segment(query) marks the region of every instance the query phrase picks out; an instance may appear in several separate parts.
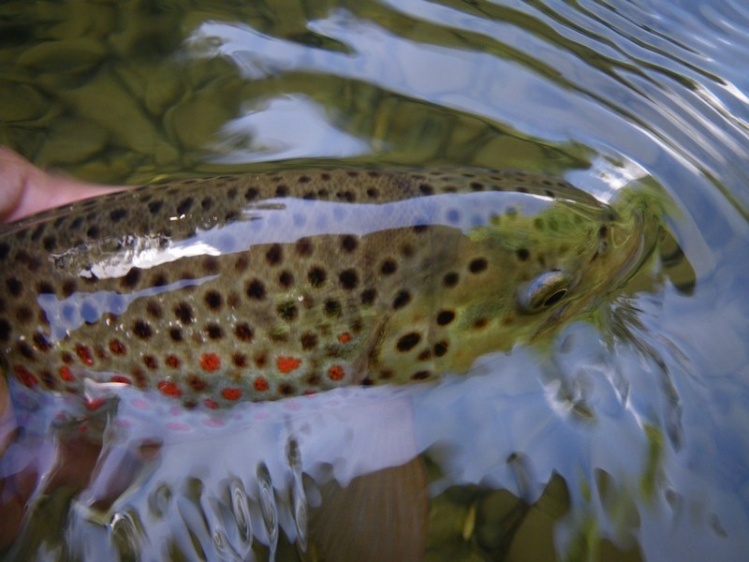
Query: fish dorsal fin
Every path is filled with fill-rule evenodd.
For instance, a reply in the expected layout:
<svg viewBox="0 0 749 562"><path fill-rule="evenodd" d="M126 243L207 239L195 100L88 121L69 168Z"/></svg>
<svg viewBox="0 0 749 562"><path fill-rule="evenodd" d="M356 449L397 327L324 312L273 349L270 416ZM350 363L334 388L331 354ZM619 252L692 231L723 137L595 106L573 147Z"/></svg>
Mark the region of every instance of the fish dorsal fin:
<svg viewBox="0 0 749 562"><path fill-rule="evenodd" d="M417 562L423 559L427 536L428 520L428 501L427 478L423 461L418 457L407 463L356 477L344 488L333 479L320 488L321 504L310 512L309 543L305 557L309 562L399 562L407 560Z"/></svg>

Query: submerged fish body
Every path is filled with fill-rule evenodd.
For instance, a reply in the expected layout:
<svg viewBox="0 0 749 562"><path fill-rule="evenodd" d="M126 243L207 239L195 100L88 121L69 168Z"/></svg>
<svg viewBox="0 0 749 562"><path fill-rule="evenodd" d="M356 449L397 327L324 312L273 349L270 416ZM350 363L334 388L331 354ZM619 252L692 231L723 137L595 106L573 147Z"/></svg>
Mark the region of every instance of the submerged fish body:
<svg viewBox="0 0 749 562"><path fill-rule="evenodd" d="M155 388L186 403L216 407L241 400L268 400L347 385L427 380L446 372L465 372L479 355L530 341L597 305L601 298L632 275L654 244L653 226L640 205L607 205L559 180L523 173L480 170L387 171L310 169L180 181L168 185L148 186L78 203L9 225L0 234L0 366L30 387L81 391L85 379Z"/></svg>

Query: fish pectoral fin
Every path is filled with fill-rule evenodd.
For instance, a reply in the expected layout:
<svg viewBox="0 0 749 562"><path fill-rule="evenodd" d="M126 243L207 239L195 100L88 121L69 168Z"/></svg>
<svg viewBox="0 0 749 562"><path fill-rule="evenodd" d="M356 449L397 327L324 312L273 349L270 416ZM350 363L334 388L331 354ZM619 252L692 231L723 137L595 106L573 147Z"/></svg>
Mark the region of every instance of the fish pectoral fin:
<svg viewBox="0 0 749 562"><path fill-rule="evenodd" d="M424 557L428 526L428 496L426 471L422 459L417 457L403 465L388 468L356 477L345 488L333 480L320 487L321 503L310 511L309 542L303 559L312 562L370 562L399 562L407 560L417 562Z"/></svg>

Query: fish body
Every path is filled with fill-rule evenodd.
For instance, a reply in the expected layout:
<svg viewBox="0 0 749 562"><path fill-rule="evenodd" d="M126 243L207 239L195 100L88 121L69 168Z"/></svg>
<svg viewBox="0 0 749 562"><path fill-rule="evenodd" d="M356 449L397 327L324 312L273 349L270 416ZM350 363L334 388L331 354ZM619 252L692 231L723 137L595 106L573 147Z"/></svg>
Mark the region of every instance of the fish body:
<svg viewBox="0 0 749 562"><path fill-rule="evenodd" d="M466 372L477 356L532 341L595 306L601 298L632 275L654 244L651 223L638 205L607 206L563 181L525 173L477 169L443 170L312 169L189 180L139 188L74 204L6 226L0 234L0 366L28 386L81 392L85 379L155 388L190 405L202 403L213 409L241 400L269 400L352 384L399 383L432 379L445 372Z"/></svg>

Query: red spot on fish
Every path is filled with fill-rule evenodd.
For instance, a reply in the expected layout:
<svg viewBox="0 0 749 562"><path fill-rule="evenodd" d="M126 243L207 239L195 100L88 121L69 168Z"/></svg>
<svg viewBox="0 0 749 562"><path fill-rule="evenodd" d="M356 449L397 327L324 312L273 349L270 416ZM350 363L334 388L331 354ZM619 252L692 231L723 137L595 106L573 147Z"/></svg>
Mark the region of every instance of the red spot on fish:
<svg viewBox="0 0 749 562"><path fill-rule="evenodd" d="M114 339L109 342L109 348L112 353L116 355L124 355L126 352L126 348L124 344L118 340Z"/></svg>
<svg viewBox="0 0 749 562"><path fill-rule="evenodd" d="M343 379L345 375L344 368L339 365L332 365L328 371L328 376L331 380L335 381L339 381Z"/></svg>
<svg viewBox="0 0 749 562"><path fill-rule="evenodd" d="M231 401L235 401L241 398L242 394L241 389L234 387L229 387L222 389L221 393L224 398Z"/></svg>
<svg viewBox="0 0 749 562"><path fill-rule="evenodd" d="M204 371L211 372L215 371L219 369L221 364L220 358L217 354L213 353L206 354L202 354L200 362L201 367Z"/></svg>
<svg viewBox="0 0 749 562"><path fill-rule="evenodd" d="M14 368L16 374L21 382L27 387L32 388L38 384L36 377L27 369L21 365L16 365Z"/></svg>
<svg viewBox="0 0 749 562"><path fill-rule="evenodd" d="M79 358L84 364L88 366L92 366L94 361L90 349L86 346L82 344L76 344L76 353Z"/></svg>
<svg viewBox="0 0 749 562"><path fill-rule="evenodd" d="M262 377L257 377L254 382L253 385L255 390L259 392L263 392L268 390L269 386L269 385L266 379Z"/></svg>
<svg viewBox="0 0 749 562"><path fill-rule="evenodd" d="M181 363L180 359L174 355L169 355L165 360L166 364L170 367L175 369L179 367Z"/></svg>
<svg viewBox="0 0 749 562"><path fill-rule="evenodd" d="M70 368L66 366L62 366L58 371L60 378L66 382L74 382L75 378Z"/></svg>
<svg viewBox="0 0 749 562"><path fill-rule="evenodd" d="M127 384L130 385L131 383L130 379L123 375L114 375L110 378L110 382Z"/></svg>
<svg viewBox="0 0 749 562"><path fill-rule="evenodd" d="M217 409L219 405L217 402L209 398L208 398L204 400L204 404L207 408L212 409Z"/></svg>
<svg viewBox="0 0 749 562"><path fill-rule="evenodd" d="M90 411L95 411L106 403L106 399L102 398L94 398L86 402L86 408Z"/></svg>
<svg viewBox="0 0 749 562"><path fill-rule="evenodd" d="M178 397L182 394L181 390L173 382L167 381L160 381L156 387L166 396Z"/></svg>
<svg viewBox="0 0 749 562"><path fill-rule="evenodd" d="M293 357L287 357L283 356L277 358L277 367L280 372L284 374L287 374L297 369L301 364L301 360L297 358Z"/></svg>
<svg viewBox="0 0 749 562"><path fill-rule="evenodd" d="M352 336L349 332L345 332L338 335L338 340L341 344L345 344L350 342L352 338Z"/></svg>

